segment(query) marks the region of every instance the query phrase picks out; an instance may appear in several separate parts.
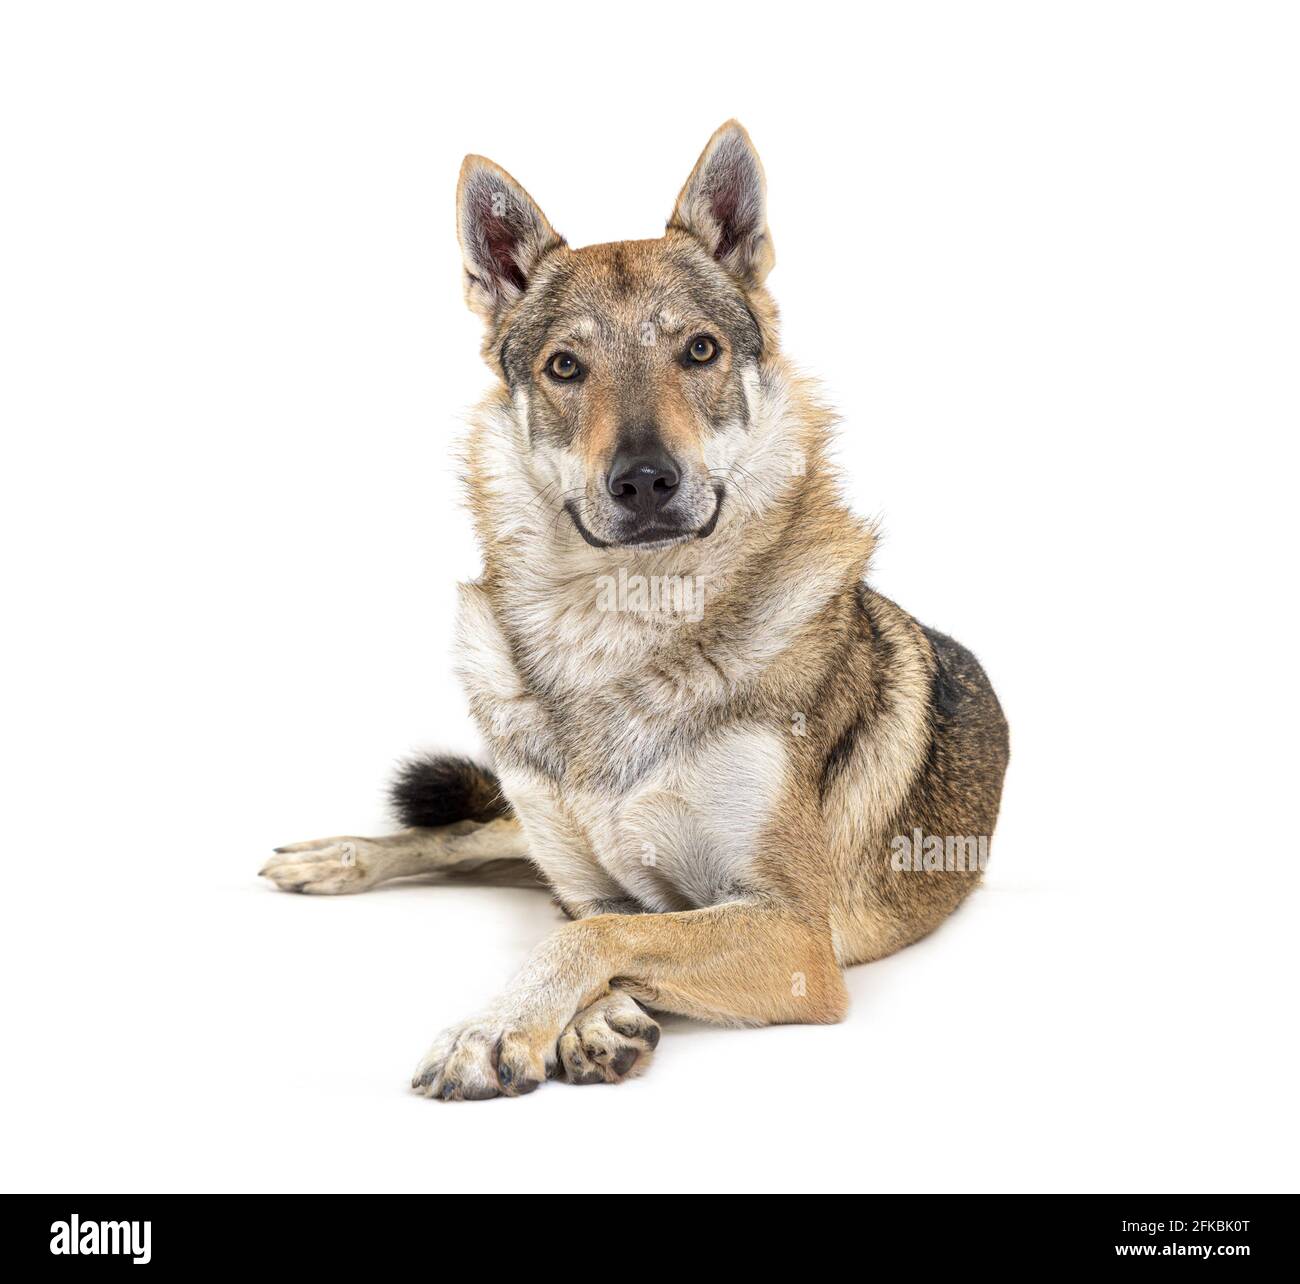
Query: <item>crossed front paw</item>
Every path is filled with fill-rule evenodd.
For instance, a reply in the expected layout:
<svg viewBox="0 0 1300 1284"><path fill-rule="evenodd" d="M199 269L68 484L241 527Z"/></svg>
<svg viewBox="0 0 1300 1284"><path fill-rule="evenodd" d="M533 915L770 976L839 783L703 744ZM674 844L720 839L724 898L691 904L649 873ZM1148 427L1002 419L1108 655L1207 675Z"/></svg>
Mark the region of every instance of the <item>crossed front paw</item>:
<svg viewBox="0 0 1300 1284"><path fill-rule="evenodd" d="M529 1036L524 1030L489 1020L465 1022L444 1032L420 1061L410 1084L421 1095L442 1100L484 1100L499 1096L520 1096L534 1091L544 1079L553 1075L557 1064L553 1042L548 1052L545 1039Z"/></svg>
<svg viewBox="0 0 1300 1284"><path fill-rule="evenodd" d="M410 1086L421 1095L441 1100L484 1100L499 1096L516 1097L533 1092L546 1078L563 1078L572 1084L617 1083L642 1072L648 1065L661 1034L658 1025L630 996L611 992L576 1014L559 1036L492 1019L472 1021L450 1028L438 1039L416 1068Z"/></svg>
<svg viewBox="0 0 1300 1284"><path fill-rule="evenodd" d="M645 1071L660 1040L660 1027L635 1000L626 994L611 992L577 1014L559 1038L558 1050L565 1077L572 1084L617 1083Z"/></svg>

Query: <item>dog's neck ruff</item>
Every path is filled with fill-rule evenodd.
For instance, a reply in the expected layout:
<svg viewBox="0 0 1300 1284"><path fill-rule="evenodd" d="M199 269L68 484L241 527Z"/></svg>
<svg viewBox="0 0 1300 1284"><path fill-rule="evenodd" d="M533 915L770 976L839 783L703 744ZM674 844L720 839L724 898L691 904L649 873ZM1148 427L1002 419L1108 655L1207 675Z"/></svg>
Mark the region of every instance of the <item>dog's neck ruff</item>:
<svg viewBox="0 0 1300 1284"><path fill-rule="evenodd" d="M579 693L626 681L656 665L670 673L704 664L721 670L729 687L757 677L834 598L862 580L874 540L871 530L843 507L822 453L830 417L779 370L765 381L765 397L745 443L744 466L730 474L722 511L709 537L644 548L633 546L594 547L582 538L564 508L562 483L539 483L529 472L529 451L516 404L502 391L483 404L474 422L465 452L470 505L484 553L485 571L481 585L526 681L542 689Z"/></svg>

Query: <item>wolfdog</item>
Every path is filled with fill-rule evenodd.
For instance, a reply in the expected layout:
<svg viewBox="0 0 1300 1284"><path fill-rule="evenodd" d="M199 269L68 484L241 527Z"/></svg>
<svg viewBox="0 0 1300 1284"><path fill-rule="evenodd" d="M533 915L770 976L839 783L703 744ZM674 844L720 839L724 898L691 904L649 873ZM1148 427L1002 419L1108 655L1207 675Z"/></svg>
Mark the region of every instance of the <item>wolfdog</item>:
<svg viewBox="0 0 1300 1284"><path fill-rule="evenodd" d="M834 416L780 353L776 308L764 284L775 259L766 221L765 174L747 131L732 120L714 133L681 191L662 238L571 249L520 185L489 159L467 156L456 192L466 300L486 326L481 352L496 381L477 411L464 450L469 505L484 559L481 579L460 587L457 666L493 766L441 755L406 762L391 793L403 830L382 838L341 837L281 847L262 872L284 890L327 894L360 891L397 876L470 872L501 879L523 870L547 887L568 919L533 952L512 984L476 1017L446 1029L416 1067L412 1088L442 1101L522 1096L550 1077L578 1084L617 1082L646 1069L659 1042L658 1012L732 1025L839 1022L847 1011L843 967L884 957L932 931L978 883L983 862L896 861L890 850L898 836L989 836L994 828L1008 756L1007 724L986 676L969 650L920 624L865 583L874 529L847 509L826 452Z"/></svg>

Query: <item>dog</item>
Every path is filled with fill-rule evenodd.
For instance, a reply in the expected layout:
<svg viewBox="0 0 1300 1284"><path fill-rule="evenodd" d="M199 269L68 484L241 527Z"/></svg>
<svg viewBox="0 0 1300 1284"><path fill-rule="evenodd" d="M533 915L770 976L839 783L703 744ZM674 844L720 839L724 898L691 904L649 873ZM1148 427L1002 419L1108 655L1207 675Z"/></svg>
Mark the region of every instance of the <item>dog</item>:
<svg viewBox="0 0 1300 1284"><path fill-rule="evenodd" d="M360 891L391 878L434 873L541 879L567 917L487 1010L443 1032L417 1066L411 1087L441 1101L523 1096L551 1077L579 1084L619 1082L646 1069L659 1042L658 1012L729 1025L839 1022L846 1013L845 966L879 959L927 935L979 882L1009 759L1007 723L988 680L970 651L918 622L865 583L876 533L845 506L826 453L834 416L780 353L776 308L764 284L774 261L763 168L746 129L733 120L715 132L686 181L661 239L570 248L521 186L489 159L467 156L456 192L466 300L485 325L482 353L496 384L476 412L465 448L465 477L484 573L459 591L458 670L494 766L434 755L405 763L391 792L404 829L384 838L342 837L280 848L262 872L283 890L328 894Z"/></svg>

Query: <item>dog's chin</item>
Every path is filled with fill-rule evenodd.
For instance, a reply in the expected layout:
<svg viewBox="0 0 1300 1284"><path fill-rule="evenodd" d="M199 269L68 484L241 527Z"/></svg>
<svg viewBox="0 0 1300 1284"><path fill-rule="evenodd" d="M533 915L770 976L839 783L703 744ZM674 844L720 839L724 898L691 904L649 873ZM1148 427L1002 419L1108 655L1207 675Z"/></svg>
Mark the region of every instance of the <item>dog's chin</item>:
<svg viewBox="0 0 1300 1284"><path fill-rule="evenodd" d="M633 530L602 538L594 534L583 521L576 501L566 502L565 508L579 534L590 546L601 549L628 548L643 550L653 550L689 541L708 538L716 528L722 507L725 490L720 485L715 488L716 501L712 514L702 525L691 527L653 523L640 526Z"/></svg>

